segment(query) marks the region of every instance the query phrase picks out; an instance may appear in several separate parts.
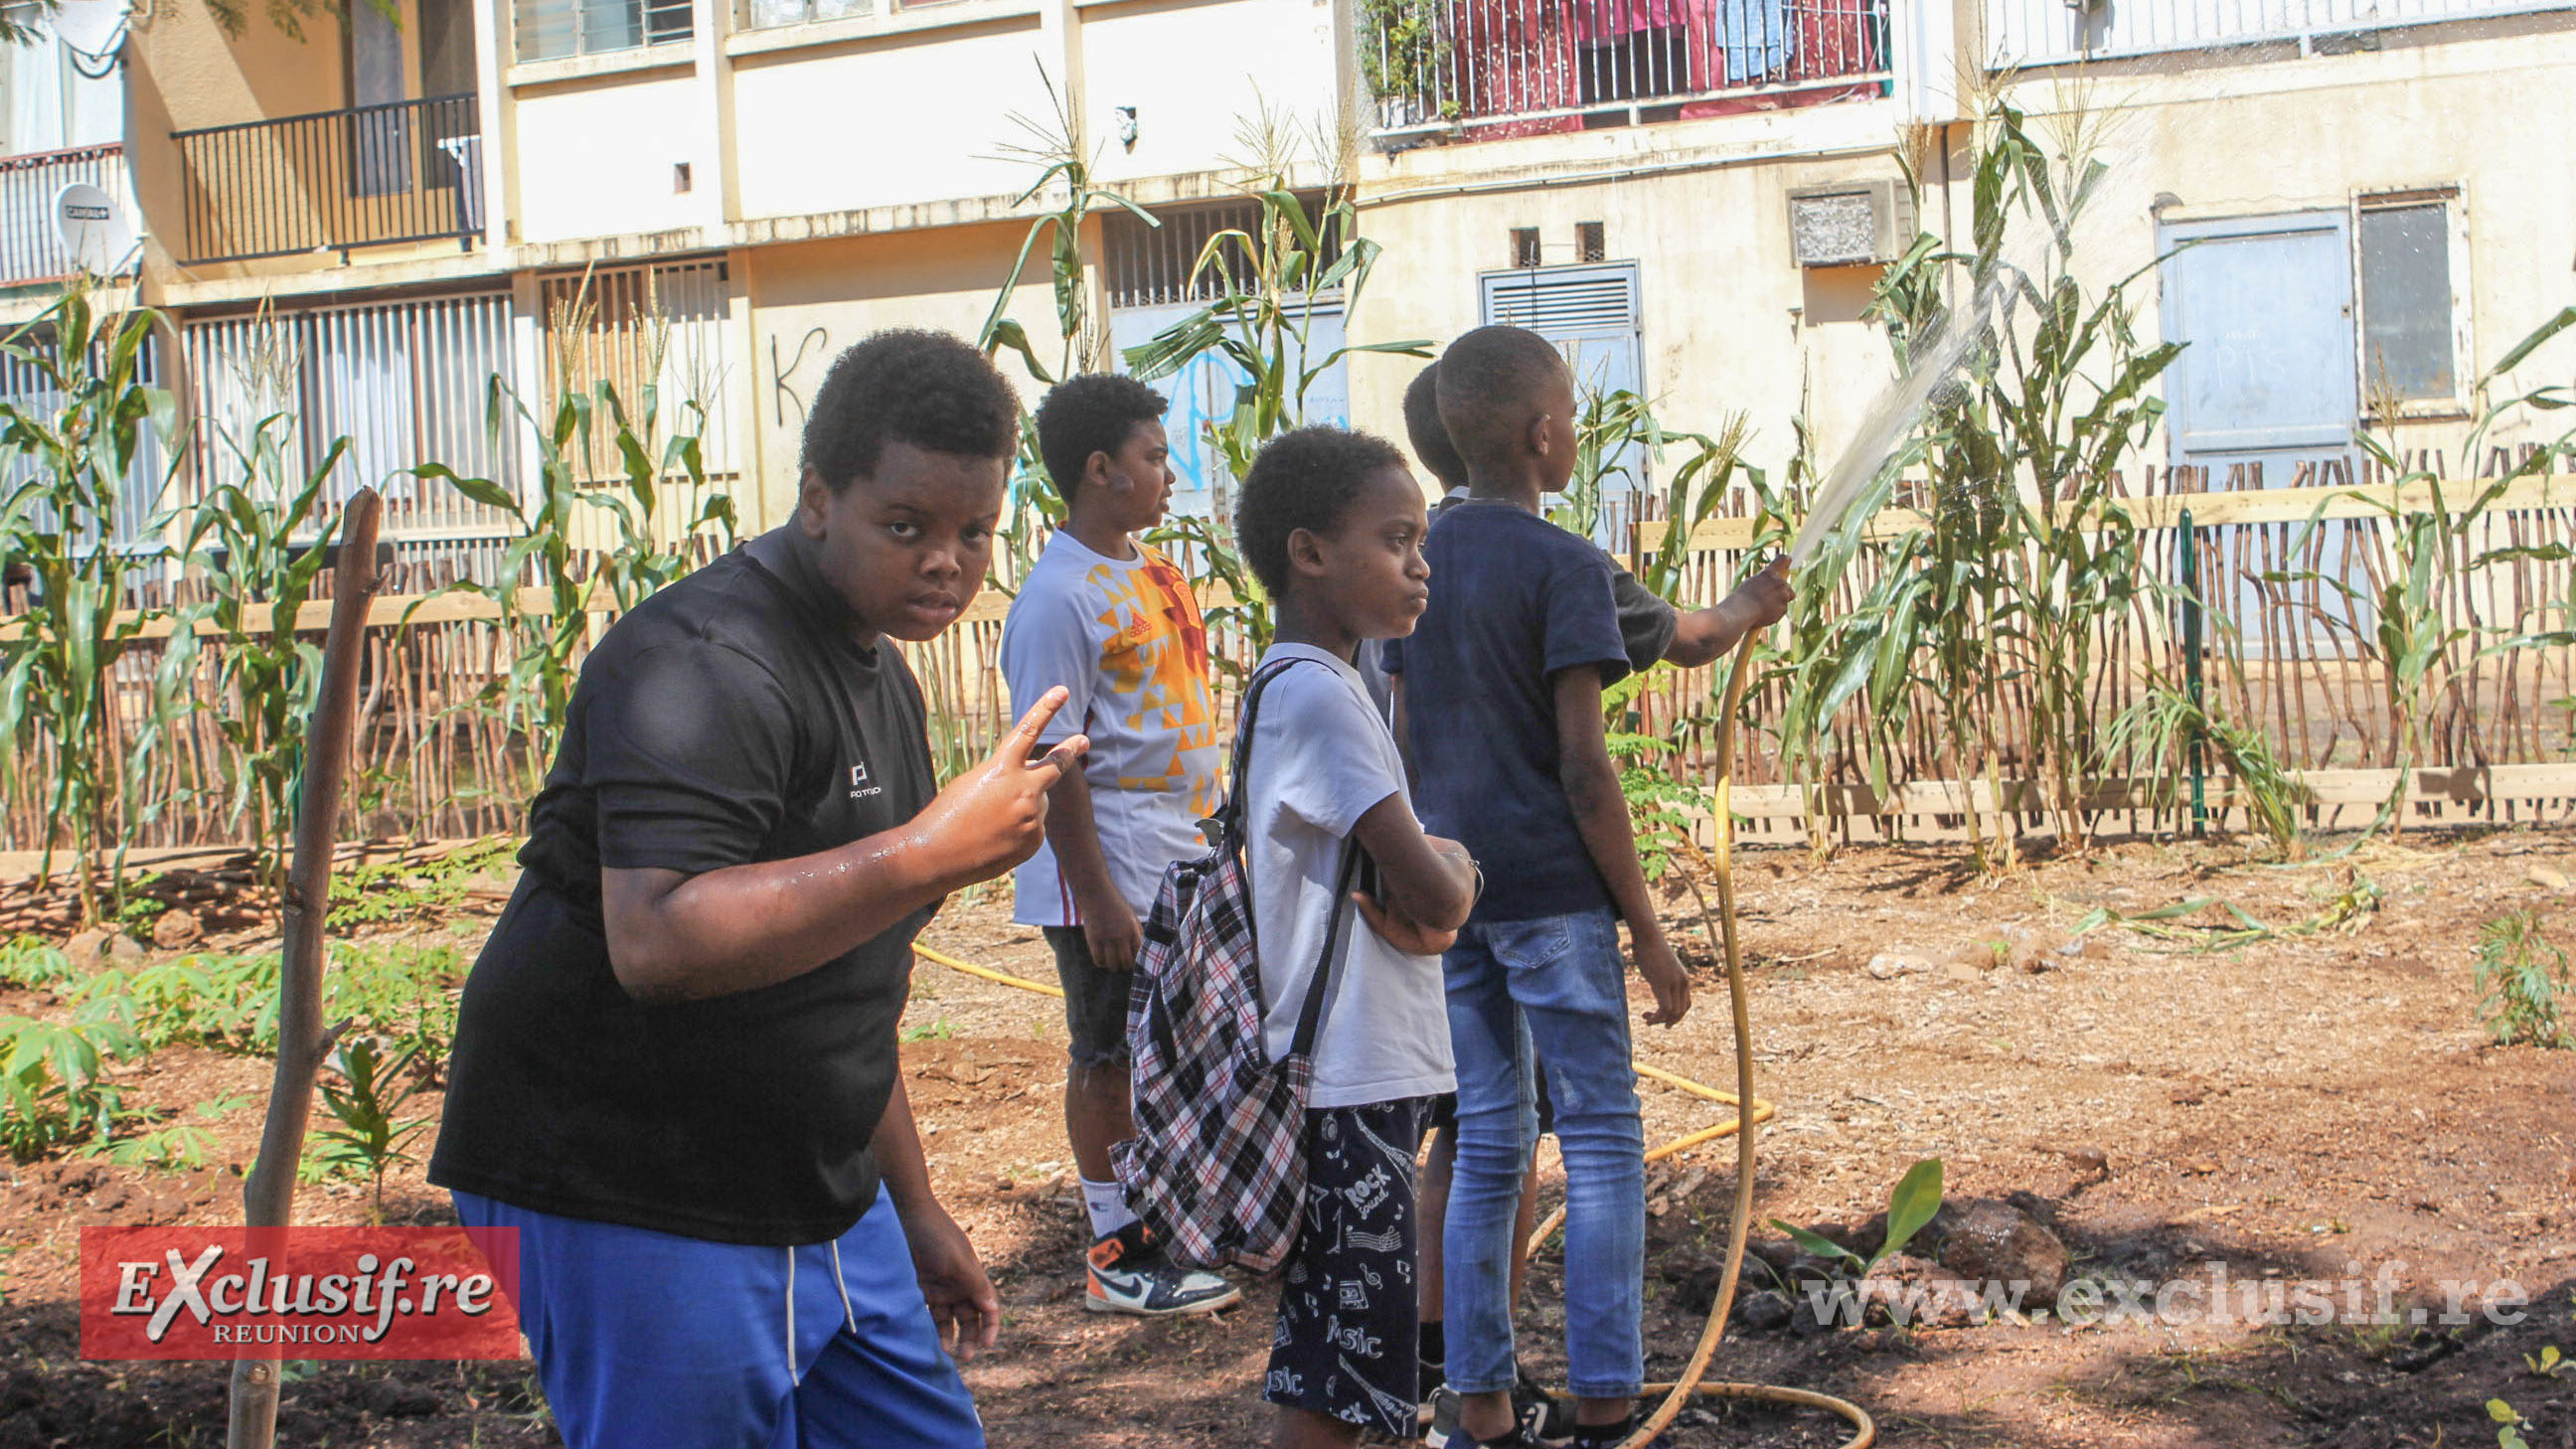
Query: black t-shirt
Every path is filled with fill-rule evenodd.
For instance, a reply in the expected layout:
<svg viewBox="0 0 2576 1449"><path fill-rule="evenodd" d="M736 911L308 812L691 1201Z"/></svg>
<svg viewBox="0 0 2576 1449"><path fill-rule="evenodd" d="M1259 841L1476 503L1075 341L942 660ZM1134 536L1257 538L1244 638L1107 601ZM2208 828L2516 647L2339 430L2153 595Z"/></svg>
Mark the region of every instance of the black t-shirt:
<svg viewBox="0 0 2576 1449"><path fill-rule="evenodd" d="M708 1000L646 1006L622 990L610 968L601 915L602 867L707 871L822 852L902 824L935 795L920 687L890 642L861 649L835 627L844 606L801 566L784 578L737 550L666 589L611 626L582 668L557 759L532 807L521 882L465 985L442 1128L429 1173L432 1182L532 1209L727 1242L790 1245L841 1235L872 1205L879 1181L867 1144L892 1092L913 938L932 913L926 908L842 957L770 986Z"/></svg>

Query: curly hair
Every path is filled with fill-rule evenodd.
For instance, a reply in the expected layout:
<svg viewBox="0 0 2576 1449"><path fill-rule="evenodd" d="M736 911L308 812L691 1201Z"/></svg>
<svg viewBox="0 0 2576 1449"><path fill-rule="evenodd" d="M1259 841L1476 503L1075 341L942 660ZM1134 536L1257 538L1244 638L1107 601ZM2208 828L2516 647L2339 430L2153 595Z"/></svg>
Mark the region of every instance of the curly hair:
<svg viewBox="0 0 2576 1449"><path fill-rule="evenodd" d="M879 331L844 350L832 364L814 398L803 432L800 466L816 470L833 492L843 491L854 478L873 474L887 441L900 440L929 451L981 458L1008 458L1018 450L1020 407L1010 384L983 353L954 335L915 328Z"/></svg>
<svg viewBox="0 0 2576 1449"><path fill-rule="evenodd" d="M1264 589L1277 596L1289 577L1288 539L1298 528L1321 534L1334 531L1370 476L1384 467L1404 467L1404 456L1391 442L1372 434L1324 424L1292 430L1264 447L1244 478L1236 512L1237 537L1243 556Z"/></svg>
<svg viewBox="0 0 2576 1449"><path fill-rule="evenodd" d="M1437 399L1438 362L1426 365L1408 387L1403 399L1403 412L1408 440L1417 459L1446 488L1464 487L1468 481L1468 468L1442 420Z"/></svg>
<svg viewBox="0 0 2576 1449"><path fill-rule="evenodd" d="M1073 376L1050 390L1034 415L1041 455L1053 487L1070 504L1093 453L1118 453L1139 424L1161 420L1168 406L1165 397L1145 384L1125 374L1096 373Z"/></svg>

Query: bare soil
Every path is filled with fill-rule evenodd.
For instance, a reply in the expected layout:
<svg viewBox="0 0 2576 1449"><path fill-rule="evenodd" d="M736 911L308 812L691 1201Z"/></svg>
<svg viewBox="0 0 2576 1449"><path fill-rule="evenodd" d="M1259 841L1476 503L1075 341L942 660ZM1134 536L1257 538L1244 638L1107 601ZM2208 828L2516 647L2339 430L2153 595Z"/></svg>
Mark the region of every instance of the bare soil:
<svg viewBox="0 0 2576 1449"><path fill-rule="evenodd" d="M1862 1226L1913 1161L1942 1158L1951 1197L2013 1200L2066 1240L2074 1276L2147 1281L2389 1279L2401 1322L2298 1325L1992 1322L1955 1328L1737 1326L1718 1353L1715 1377L1809 1387L1859 1402L1897 1446L2426 1446L2494 1443L2488 1399L2510 1401L2534 1446L2576 1445L2576 1381L2533 1372L2544 1346L2576 1352L2576 1149L2567 1138L2576 1054L2493 1045L2477 1023L2471 944L2483 923L2528 908L2561 940L2576 939L2576 834L2512 831L2371 843L2343 860L2285 869L2249 863L2235 847L2126 845L1984 881L1955 846L1855 848L1820 866L1800 852L1748 852L1737 872L1749 956L1758 1092L1779 1110L1759 1136L1758 1216L1804 1225ZM1081 1212L1060 1121L1064 1034L1058 1002L922 963L906 1022L908 1079L943 1197L979 1246L1007 1305L1001 1347L967 1366L996 1449L1253 1444L1267 1437L1257 1390L1270 1333L1268 1288L1216 1320L1157 1325L1092 1316L1080 1306ZM257 1136L255 1106L216 1121L214 1167L180 1174L70 1157L0 1167L1 1282L0 1445L214 1445L222 1440L223 1367L81 1362L72 1289L82 1224L228 1220ZM554 1443L526 1364L321 1365L286 1391L281 1443L391 1446ZM1721 1139L1655 1170L1648 1266L1649 1377L1677 1371L1704 1314L1734 1195L1734 1145ZM990 893L950 904L924 944L1010 974L1052 980L1046 946ZM130 1100L170 1106L266 1091L267 1060L173 1048L123 1073ZM1702 995L1687 1022L1639 1034L1640 1060L1724 1088L1735 1070L1723 990L1701 939ZM1842 1442L1829 1415L1710 1400L1686 1416L1672 1443L1783 1448ZM2072 936L2096 907L2128 916L2206 896L2283 932L2221 953L2116 924ZM1542 1378L1561 1370L1558 1259L1537 1260L1521 1347ZM1650 1081L1642 1086L1650 1143L1703 1127L1727 1110ZM364 1221L365 1189L340 1182L303 1191L301 1221ZM446 1204L411 1167L387 1183L389 1217L443 1221ZM1668 924L1686 941L1702 929L1689 894L1673 893ZM2321 924L2367 883L2378 901L2339 928ZM0 994L0 1013L54 1010L42 993ZM441 928L470 949L488 923L468 915ZM2181 925L2238 926L2216 907Z"/></svg>

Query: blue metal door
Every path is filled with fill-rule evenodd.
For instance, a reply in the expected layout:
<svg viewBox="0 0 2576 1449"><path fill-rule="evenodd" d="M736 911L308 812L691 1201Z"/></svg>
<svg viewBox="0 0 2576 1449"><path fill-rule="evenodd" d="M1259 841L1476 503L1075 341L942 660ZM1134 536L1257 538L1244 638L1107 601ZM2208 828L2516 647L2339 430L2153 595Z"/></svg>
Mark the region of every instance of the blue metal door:
<svg viewBox="0 0 2576 1449"><path fill-rule="evenodd" d="M2259 467L2262 487L2291 487L2302 463L2340 462L2350 476L2358 411L2351 249L2346 212L2319 212L2158 225L2159 253L2173 253L2163 266L2161 316L2165 339L2188 344L2165 378L2170 463L2207 468L2207 487L2224 488L2237 465ZM2234 621L2242 653L2262 654L2273 637L2297 654L2348 654L2360 648L2375 616L2346 522L2331 521L2257 543L2248 571L2210 582L2208 604ZM2314 610L2298 604L2321 574L2342 579L2349 593L2324 581ZM2277 547L2298 558L2270 556ZM2273 628L2259 626L2268 611Z"/></svg>
<svg viewBox="0 0 2576 1449"><path fill-rule="evenodd" d="M2171 462L2219 467L2238 461L2291 462L2348 455L2358 410L2348 217L2336 211L2159 225L2159 252L2181 250L2164 265L2162 319L2165 338L2189 344L2167 376ZM2287 466L2266 468L2267 484L2287 483Z"/></svg>

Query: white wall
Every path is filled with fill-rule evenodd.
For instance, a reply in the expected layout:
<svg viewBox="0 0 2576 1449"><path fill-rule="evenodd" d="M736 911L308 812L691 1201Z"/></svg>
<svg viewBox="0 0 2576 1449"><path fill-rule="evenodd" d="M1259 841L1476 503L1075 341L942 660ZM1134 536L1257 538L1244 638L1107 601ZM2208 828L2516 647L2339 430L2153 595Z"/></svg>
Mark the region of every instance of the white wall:
<svg viewBox="0 0 2576 1449"><path fill-rule="evenodd" d="M1232 159L1250 159L1250 150L1238 137L1238 124L1253 117L1266 101L1275 113L1304 129L1330 116L1336 88L1331 0L1126 0L1084 7L1080 15L1087 123L1101 149L1100 174L1110 180L1214 170ZM1136 106L1138 139L1132 151L1121 146L1116 107Z"/></svg>
<svg viewBox="0 0 2576 1449"><path fill-rule="evenodd" d="M670 230L704 221L708 208L704 193L715 179L700 91L686 71L518 88L514 117L520 240L533 243ZM674 193L674 165L692 163L692 192Z"/></svg>

